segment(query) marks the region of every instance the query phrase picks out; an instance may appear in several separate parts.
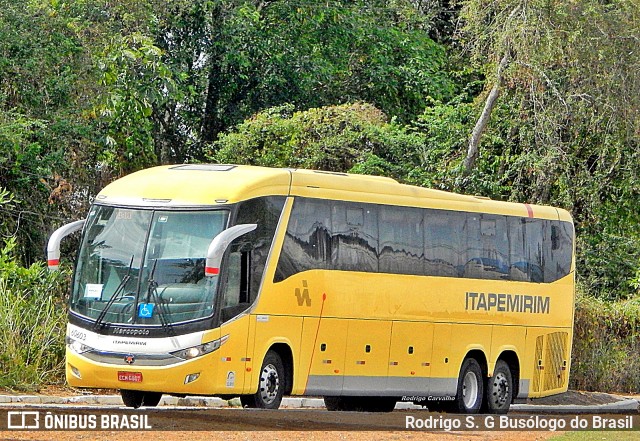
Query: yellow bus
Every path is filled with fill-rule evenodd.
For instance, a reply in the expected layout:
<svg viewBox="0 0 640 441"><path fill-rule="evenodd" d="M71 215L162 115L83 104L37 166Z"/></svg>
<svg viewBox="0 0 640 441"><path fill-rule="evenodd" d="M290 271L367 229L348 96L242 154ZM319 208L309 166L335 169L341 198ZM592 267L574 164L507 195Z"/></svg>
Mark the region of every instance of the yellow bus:
<svg viewBox="0 0 640 441"><path fill-rule="evenodd" d="M422 404L430 410L505 413L515 398L547 396L567 390L574 309L574 230L570 214L559 208L497 201L405 185L388 178L318 171L210 164L153 167L116 180L99 192L86 218L58 229L48 241L49 266L56 269L60 256L60 239L83 228L72 285L66 341L66 375L70 386L119 389L127 407L156 406L163 394L239 397L245 407L278 408L284 395L323 396L328 410L390 411L401 400Z"/></svg>

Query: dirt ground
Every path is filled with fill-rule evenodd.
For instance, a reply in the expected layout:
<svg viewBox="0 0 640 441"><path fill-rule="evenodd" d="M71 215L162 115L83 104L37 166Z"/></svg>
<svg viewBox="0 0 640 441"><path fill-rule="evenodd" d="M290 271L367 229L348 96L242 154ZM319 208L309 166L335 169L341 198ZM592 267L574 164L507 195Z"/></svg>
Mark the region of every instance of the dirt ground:
<svg viewBox="0 0 640 441"><path fill-rule="evenodd" d="M202 441L219 440L242 441L260 441L264 440L275 441L281 440L322 441L410 441L416 440L435 441L439 440L506 441L542 441L558 435L558 432L477 432L471 433L461 432L448 434L438 433L376 432L325 432L321 431L307 432L214 432L167 432L155 431L146 433L115 432L43 432L0 434L1 440L22 440L99 441L107 441L125 439L129 441Z"/></svg>
<svg viewBox="0 0 640 441"><path fill-rule="evenodd" d="M517 440L530 441L546 440L559 432L461 432L388 430L389 426L402 429L404 420L403 412L395 412L391 414L379 414L343 412L337 413L320 410L288 410L270 411L239 409L224 409L213 412L205 410L182 410L164 409L157 411L146 411L153 425L154 431L116 431L0 432L0 439L23 440L57 440L66 441L105 440L150 441L189 441L228 440L237 441L252 440L354 441L385 440L434 440L513 441ZM352 430L332 430L337 427L342 428L346 427ZM285 430L298 427L305 430ZM203 430L210 427L218 430ZM390 426L389 421L397 424Z"/></svg>
<svg viewBox="0 0 640 441"><path fill-rule="evenodd" d="M506 441L541 441L557 436L560 432L536 431L493 432L471 431L447 432L441 431L403 431L404 414L400 410L389 414L354 413L328 412L322 409L292 409L276 411L265 411L242 409L225 409L212 412L205 409L183 409L159 408L146 411L154 427L153 431L8 431L0 432L0 440L39 440L84 441L89 440L166 441L188 441L223 440L241 441L248 440L358 441L381 440L462 440L485 441L495 440ZM619 397L607 394L570 391L565 394L532 401L531 404L600 404L618 401ZM80 391L52 387L39 392L48 395L79 395ZM114 391L97 391L102 394ZM337 430L346 427L352 430ZM289 428L303 429L297 431Z"/></svg>

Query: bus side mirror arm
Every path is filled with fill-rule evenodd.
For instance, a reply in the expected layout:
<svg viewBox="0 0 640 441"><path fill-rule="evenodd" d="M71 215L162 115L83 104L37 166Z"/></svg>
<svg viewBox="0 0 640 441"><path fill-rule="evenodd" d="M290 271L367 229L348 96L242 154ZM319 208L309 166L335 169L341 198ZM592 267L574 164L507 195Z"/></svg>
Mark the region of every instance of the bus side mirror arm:
<svg viewBox="0 0 640 441"><path fill-rule="evenodd" d="M227 229L218 234L212 241L209 246L207 253L205 267L205 276L211 277L219 274L221 262L225 251L232 241L239 237L252 231L257 228L257 224L240 224Z"/></svg>
<svg viewBox="0 0 640 441"><path fill-rule="evenodd" d="M49 271L57 271L59 267L60 251L60 242L69 235L79 230L84 226L86 219L75 221L58 228L50 237L47 248L47 260Z"/></svg>

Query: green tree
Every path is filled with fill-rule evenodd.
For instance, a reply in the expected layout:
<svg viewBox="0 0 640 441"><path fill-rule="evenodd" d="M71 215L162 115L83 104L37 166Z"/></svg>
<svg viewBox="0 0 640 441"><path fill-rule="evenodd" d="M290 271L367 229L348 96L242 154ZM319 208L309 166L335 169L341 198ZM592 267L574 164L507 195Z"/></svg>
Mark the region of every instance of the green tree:
<svg viewBox="0 0 640 441"><path fill-rule="evenodd" d="M154 110L161 107L175 89L173 74L162 60L163 53L150 38L138 33L129 35L114 37L104 51L97 59L101 75L101 100L96 109L103 118L105 126L105 148L102 152L101 159L115 169L119 175L123 174L156 164L161 153L155 150L155 128L152 116Z"/></svg>
<svg viewBox="0 0 640 441"><path fill-rule="evenodd" d="M429 24L423 15L407 1L392 2L331 1L321 4L283 0L268 2L231 1L199 1L175 4L161 15L157 43L166 53L166 62L171 70L184 73L180 81L180 99L168 102L156 112L163 130L175 143L171 159L200 158L203 146L216 140L220 133L261 110L291 102L298 109L352 102L360 100L370 102L387 114L407 122L423 111L425 97L445 98L451 94L453 84L442 68L446 59L445 49L431 40L427 34Z"/></svg>
<svg viewBox="0 0 640 441"><path fill-rule="evenodd" d="M73 194L70 175L87 175L81 169L89 164L83 160L91 155L91 123L83 112L89 108L83 101L86 97L79 86L85 76L86 59L83 54L81 43L73 29L72 20L58 13L54 2L15 2L0 0L0 126L0 185L13 193L15 199L11 207L3 207L2 228L16 234L18 254L25 264L43 258L43 245L53 223L64 222L89 196L79 192Z"/></svg>
<svg viewBox="0 0 640 441"><path fill-rule="evenodd" d="M476 64L487 76L487 92L478 98L478 107L483 104L491 87L499 84L502 94L497 102L506 111L501 114L507 121L492 115L488 131L502 140L479 149L489 149L485 161L493 161L495 157L516 159L503 165L511 190L498 196L560 205L570 209L576 219L579 241L579 272L592 292L611 297L630 295L630 282L640 261L639 242L638 182L640 114L630 109L640 109L640 83L634 79L640 65L640 55L636 49L640 34L640 7L636 1L618 0L603 3L595 0L550 3L542 0L524 3L508 0L493 2L471 0L463 3L462 14L464 24L462 41ZM471 192L478 182L492 178L482 174L487 168L481 159L464 184ZM502 72L496 67L506 56Z"/></svg>

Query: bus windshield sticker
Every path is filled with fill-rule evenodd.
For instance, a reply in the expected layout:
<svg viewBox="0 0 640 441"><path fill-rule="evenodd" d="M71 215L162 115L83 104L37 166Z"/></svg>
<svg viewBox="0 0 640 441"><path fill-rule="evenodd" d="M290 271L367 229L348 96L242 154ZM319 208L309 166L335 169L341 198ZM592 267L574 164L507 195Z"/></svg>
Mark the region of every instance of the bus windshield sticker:
<svg viewBox="0 0 640 441"><path fill-rule="evenodd" d="M94 284L89 283L85 285L85 287L84 297L87 298L101 299L102 295L103 288L104 284Z"/></svg>
<svg viewBox="0 0 640 441"><path fill-rule="evenodd" d="M139 304L138 311L138 317L141 318L150 318L152 317L155 304L149 303L141 303L143 304Z"/></svg>

